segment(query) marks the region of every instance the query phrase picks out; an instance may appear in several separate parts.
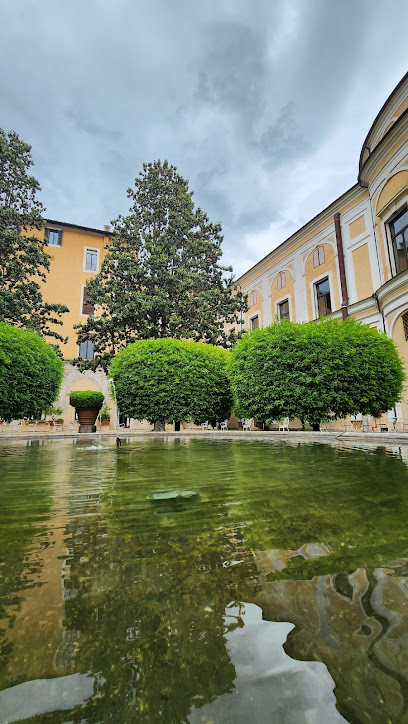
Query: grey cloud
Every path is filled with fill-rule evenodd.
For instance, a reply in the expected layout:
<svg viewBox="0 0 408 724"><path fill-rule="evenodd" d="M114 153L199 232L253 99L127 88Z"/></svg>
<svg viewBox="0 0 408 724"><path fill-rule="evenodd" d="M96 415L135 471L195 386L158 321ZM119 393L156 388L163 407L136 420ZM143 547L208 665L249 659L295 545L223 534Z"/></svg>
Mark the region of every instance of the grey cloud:
<svg viewBox="0 0 408 724"><path fill-rule="evenodd" d="M324 0L252 0L211 0L193 3L189 0L152 0L148 4L137 0L71 0L70 4L51 0L19 0L18 4L0 0L0 64L8 70L0 76L0 126L14 129L33 146L34 171L44 189L41 196L50 217L98 227L128 209L127 189L145 161L168 158L190 182L196 204L201 204L213 220L222 220L225 262L241 268L243 264L254 263L291 232L355 182L359 138L363 139L379 106L405 71L405 55L394 35L382 32L390 8L364 0L343 0L337 3ZM401 28L408 22L408 7L403 0L393 0L394 14ZM345 151L336 155L340 137Z"/></svg>

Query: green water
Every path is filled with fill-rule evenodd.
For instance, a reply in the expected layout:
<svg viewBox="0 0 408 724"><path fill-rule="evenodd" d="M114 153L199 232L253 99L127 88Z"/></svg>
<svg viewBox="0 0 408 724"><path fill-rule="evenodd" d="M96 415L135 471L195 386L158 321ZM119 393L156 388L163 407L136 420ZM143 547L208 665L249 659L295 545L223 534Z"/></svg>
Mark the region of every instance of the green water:
<svg viewBox="0 0 408 724"><path fill-rule="evenodd" d="M0 723L27 720L30 724L119 722L321 722L408 722L408 470L405 449L334 447L328 445L173 438L131 438L118 449L113 443L66 440L4 443L0 446ZM199 494L187 499L150 500L153 493L183 488Z"/></svg>

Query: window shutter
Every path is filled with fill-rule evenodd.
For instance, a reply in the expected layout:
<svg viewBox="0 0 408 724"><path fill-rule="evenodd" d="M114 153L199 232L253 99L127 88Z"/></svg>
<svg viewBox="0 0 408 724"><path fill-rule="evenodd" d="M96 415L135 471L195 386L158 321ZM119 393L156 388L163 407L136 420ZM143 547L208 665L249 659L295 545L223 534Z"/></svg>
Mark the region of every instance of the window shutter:
<svg viewBox="0 0 408 724"><path fill-rule="evenodd" d="M48 242L49 238L49 229L47 226L44 231L44 240Z"/></svg>
<svg viewBox="0 0 408 724"><path fill-rule="evenodd" d="M85 287L83 291L83 295L82 314L86 315L93 314L95 308L93 304L87 303L88 295Z"/></svg>
<svg viewBox="0 0 408 724"><path fill-rule="evenodd" d="M63 231L61 230L59 230L58 235L58 245L62 246L62 241Z"/></svg>
<svg viewBox="0 0 408 724"><path fill-rule="evenodd" d="M319 267L319 251L317 248L313 253L313 259L314 267L315 269L318 265Z"/></svg>
<svg viewBox="0 0 408 724"><path fill-rule="evenodd" d="M319 265L323 264L325 262L325 258L324 247L322 246L318 248L319 256Z"/></svg>
<svg viewBox="0 0 408 724"><path fill-rule="evenodd" d="M279 273L277 279L277 289L278 291L281 290L282 286L281 281L281 273Z"/></svg>

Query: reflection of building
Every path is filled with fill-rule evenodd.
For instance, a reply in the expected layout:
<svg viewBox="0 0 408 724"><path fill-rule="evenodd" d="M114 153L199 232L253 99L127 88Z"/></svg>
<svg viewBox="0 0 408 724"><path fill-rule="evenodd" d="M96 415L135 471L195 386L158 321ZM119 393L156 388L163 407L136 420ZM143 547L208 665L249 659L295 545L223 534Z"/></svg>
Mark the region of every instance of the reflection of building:
<svg viewBox="0 0 408 724"><path fill-rule="evenodd" d="M351 316L383 331L393 338L408 368L408 72L381 108L362 146L357 183L238 279L239 286L249 294L249 310L245 318L245 329L271 324L275 318L288 318L294 321L307 321L331 314L336 317ZM399 418L408 416L408 400L403 399L402 408L396 411Z"/></svg>

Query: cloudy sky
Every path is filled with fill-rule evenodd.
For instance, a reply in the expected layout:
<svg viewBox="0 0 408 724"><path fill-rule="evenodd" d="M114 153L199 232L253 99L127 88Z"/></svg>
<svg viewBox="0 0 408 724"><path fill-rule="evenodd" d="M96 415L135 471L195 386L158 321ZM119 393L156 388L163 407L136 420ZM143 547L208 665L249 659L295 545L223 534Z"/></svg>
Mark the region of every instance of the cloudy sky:
<svg viewBox="0 0 408 724"><path fill-rule="evenodd" d="M0 127L16 131L33 146L34 172L42 186L41 198L51 218L100 228L129 207L125 189L132 184L144 161L168 158L189 181L196 200L209 214L212 221L221 220L224 234L224 261L239 275L356 182L358 158L362 142L380 106L407 70L408 0L181 0L0 0Z"/></svg>

